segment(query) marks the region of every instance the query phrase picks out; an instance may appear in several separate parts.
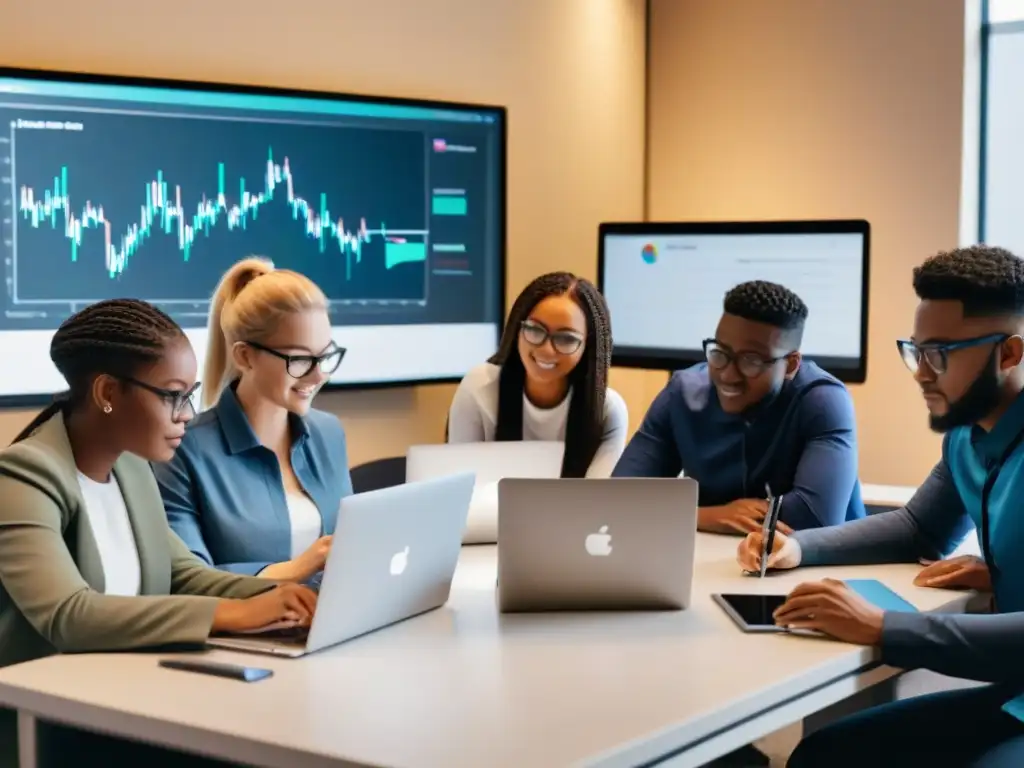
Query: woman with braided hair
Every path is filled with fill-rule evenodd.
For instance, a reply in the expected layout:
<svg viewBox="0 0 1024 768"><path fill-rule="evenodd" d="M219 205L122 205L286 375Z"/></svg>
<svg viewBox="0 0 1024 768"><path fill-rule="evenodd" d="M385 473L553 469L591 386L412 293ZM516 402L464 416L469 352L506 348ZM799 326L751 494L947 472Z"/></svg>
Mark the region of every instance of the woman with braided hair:
<svg viewBox="0 0 1024 768"><path fill-rule="evenodd" d="M317 598L309 588L228 574L209 568L196 559L170 529L148 461L171 459L193 413L192 398L197 388L195 355L181 328L166 314L141 300L121 299L98 302L68 318L52 336L50 357L70 389L34 419L0 456L0 659L0 667L60 652L104 652L169 645L201 647L211 634L252 630L280 622L309 624ZM13 741L13 713L0 710L0 765ZM89 748L113 749L92 739Z"/></svg>
<svg viewBox="0 0 1024 768"><path fill-rule="evenodd" d="M179 643L202 645L211 633L255 629L281 620L309 621L315 605L315 595L307 589L225 574L200 564L169 529L158 490L147 462L171 459L191 417L197 363L183 330L165 313L139 300L121 299L98 302L65 320L51 341L51 359L69 384L69 391L37 416L0 457L0 666L58 652L109 651Z"/></svg>
<svg viewBox="0 0 1024 768"><path fill-rule="evenodd" d="M612 344L610 315L604 298L591 282L567 272L553 272L534 279L522 292L513 305L496 354L488 362L470 371L459 384L449 412L448 443L533 440L565 441L562 477L608 477L625 447L629 416L623 397L607 386Z"/></svg>

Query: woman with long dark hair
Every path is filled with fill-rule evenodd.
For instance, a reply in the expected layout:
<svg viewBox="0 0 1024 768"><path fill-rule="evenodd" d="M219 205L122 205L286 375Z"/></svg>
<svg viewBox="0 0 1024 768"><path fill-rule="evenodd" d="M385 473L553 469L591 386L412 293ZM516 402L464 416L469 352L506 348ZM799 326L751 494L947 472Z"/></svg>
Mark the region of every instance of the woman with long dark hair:
<svg viewBox="0 0 1024 768"><path fill-rule="evenodd" d="M591 282L567 272L553 272L534 279L522 292L513 305L497 353L465 376L456 392L449 412L448 443L533 440L565 441L562 477L609 477L626 444L629 415L623 398L607 386L612 344L610 315L604 298Z"/></svg>

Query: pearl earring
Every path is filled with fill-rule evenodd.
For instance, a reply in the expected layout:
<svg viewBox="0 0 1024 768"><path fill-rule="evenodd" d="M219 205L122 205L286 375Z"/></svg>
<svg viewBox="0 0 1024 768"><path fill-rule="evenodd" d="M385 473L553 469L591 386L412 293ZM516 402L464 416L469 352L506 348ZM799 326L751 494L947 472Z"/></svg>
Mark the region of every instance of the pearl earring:
<svg viewBox="0 0 1024 768"><path fill-rule="evenodd" d="M113 410L111 405L108 403L104 405L102 410L104 414L110 414Z"/></svg>

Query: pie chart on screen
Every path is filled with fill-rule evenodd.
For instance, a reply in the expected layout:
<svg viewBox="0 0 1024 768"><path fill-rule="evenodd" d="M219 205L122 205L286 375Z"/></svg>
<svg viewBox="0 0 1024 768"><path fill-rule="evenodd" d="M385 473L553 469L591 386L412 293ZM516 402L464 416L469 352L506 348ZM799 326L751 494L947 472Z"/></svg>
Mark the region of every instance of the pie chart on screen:
<svg viewBox="0 0 1024 768"><path fill-rule="evenodd" d="M652 244L646 244L641 251L642 258L645 263L650 264L655 263L657 256L657 248Z"/></svg>

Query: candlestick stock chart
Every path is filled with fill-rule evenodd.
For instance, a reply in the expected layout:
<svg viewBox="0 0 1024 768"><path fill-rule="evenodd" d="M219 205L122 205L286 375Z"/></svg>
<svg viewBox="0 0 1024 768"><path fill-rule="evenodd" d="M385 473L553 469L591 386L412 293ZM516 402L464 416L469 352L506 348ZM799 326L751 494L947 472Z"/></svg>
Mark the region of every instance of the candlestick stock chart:
<svg viewBox="0 0 1024 768"><path fill-rule="evenodd" d="M171 315L185 331L198 360L209 347L208 324L213 293L226 271L241 259L258 255L311 278L327 296L332 341L347 349L344 364L330 376L330 386L385 386L455 380L494 352L504 317L506 112L501 106L343 94L332 92L0 68L0 353L13 364L0 371L0 405L39 405L67 385L47 355L54 333L68 317L100 299L131 297L147 300Z"/></svg>
<svg viewBox="0 0 1024 768"><path fill-rule="evenodd" d="M82 304L111 296L140 295L160 303L203 310L220 276L233 262L250 255L267 255L278 267L297 269L312 278L336 305L424 305L428 300L429 195L426 174L427 145L421 132L259 121L94 114L81 120L81 130L48 130L12 122L10 135L16 227L15 259L8 282L19 305Z"/></svg>

